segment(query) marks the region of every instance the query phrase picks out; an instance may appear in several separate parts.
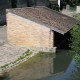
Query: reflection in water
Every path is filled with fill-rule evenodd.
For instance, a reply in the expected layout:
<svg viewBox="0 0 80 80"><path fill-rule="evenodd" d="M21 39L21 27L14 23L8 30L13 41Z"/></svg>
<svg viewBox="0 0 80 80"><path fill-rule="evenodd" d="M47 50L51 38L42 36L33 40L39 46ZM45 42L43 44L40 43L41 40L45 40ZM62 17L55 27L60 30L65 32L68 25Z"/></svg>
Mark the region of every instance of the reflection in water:
<svg viewBox="0 0 80 80"><path fill-rule="evenodd" d="M8 78L4 79L6 80L80 80L80 72L77 70L76 69L74 65L75 63L73 58L73 60L65 53L69 52L65 50L61 50L56 54L56 58L55 59L55 54L53 53L40 53L31 58L22 64L21 64L17 67L11 70L9 73L10 76ZM1 80L5 80L3 79L0 79ZM10 77L10 79L7 79L9 78Z"/></svg>
<svg viewBox="0 0 80 80"><path fill-rule="evenodd" d="M73 72L67 80L80 80L80 71L76 71L74 70Z"/></svg>
<svg viewBox="0 0 80 80"><path fill-rule="evenodd" d="M78 70L78 68L75 66L76 65L74 59L72 60L72 64L70 66L72 70L71 71L67 70L68 73L70 74L69 77L66 78L67 80L80 80L80 70ZM73 64L74 66L72 66ZM75 64L75 65L74 64Z"/></svg>
<svg viewBox="0 0 80 80"><path fill-rule="evenodd" d="M27 80L25 79L29 80L33 80L34 78L34 80L49 76L51 76L51 75L53 72L53 63L54 59L53 61L54 55L54 53L40 53L35 56L31 58L30 59L19 66L10 71L10 80Z"/></svg>
<svg viewBox="0 0 80 80"><path fill-rule="evenodd" d="M10 80L8 75L4 80Z"/></svg>
<svg viewBox="0 0 80 80"><path fill-rule="evenodd" d="M74 59L73 59L69 65L66 71L62 74L53 75L52 77L45 78L43 79L39 79L42 80L80 80L80 71L78 70L77 69L75 66L76 65ZM65 65L64 63L63 66ZM67 58L67 60L68 60L68 59Z"/></svg>

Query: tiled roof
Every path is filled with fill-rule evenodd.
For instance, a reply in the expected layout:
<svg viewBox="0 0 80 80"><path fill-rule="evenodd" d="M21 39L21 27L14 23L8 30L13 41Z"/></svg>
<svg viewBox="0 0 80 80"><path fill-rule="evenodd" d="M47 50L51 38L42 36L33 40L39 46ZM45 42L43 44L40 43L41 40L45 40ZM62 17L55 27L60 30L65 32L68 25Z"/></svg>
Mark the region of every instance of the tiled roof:
<svg viewBox="0 0 80 80"><path fill-rule="evenodd" d="M10 9L9 11L20 16L24 17L29 19L43 24L47 26L53 30L62 34L64 34L70 30L73 26L79 23L79 21L73 18L60 13L61 12L57 12L46 7L25 7L27 8L22 8Z"/></svg>

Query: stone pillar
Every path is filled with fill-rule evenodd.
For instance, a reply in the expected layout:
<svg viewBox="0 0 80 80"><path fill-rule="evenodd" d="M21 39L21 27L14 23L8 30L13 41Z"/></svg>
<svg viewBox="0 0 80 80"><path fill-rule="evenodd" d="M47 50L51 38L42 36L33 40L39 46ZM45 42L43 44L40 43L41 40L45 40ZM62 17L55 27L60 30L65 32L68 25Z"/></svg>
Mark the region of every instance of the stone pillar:
<svg viewBox="0 0 80 80"><path fill-rule="evenodd" d="M58 3L60 9L60 0L58 0Z"/></svg>
<svg viewBox="0 0 80 80"><path fill-rule="evenodd" d="M80 6L77 6L76 9L76 13L80 13Z"/></svg>
<svg viewBox="0 0 80 80"><path fill-rule="evenodd" d="M68 3L66 6L66 11L69 11L70 7Z"/></svg>

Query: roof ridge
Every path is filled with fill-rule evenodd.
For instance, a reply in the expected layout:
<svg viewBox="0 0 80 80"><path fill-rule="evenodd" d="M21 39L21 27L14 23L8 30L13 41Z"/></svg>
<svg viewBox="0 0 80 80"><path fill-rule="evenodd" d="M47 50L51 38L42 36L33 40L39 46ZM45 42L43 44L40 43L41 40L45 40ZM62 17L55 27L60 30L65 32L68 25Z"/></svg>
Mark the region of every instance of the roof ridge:
<svg viewBox="0 0 80 80"><path fill-rule="evenodd" d="M29 19L35 22L36 21L40 22L41 23L46 25L44 26L48 25L54 28L51 29L55 29L56 27L57 31L58 32L62 34L62 33L58 31L61 31L65 33L69 31L73 26L74 25L78 24L80 21L75 19L75 18L70 17L61 13L54 10L47 8L49 7L41 6L37 6L35 7L26 7L22 8L8 9L7 12L10 12L17 15L27 19Z"/></svg>

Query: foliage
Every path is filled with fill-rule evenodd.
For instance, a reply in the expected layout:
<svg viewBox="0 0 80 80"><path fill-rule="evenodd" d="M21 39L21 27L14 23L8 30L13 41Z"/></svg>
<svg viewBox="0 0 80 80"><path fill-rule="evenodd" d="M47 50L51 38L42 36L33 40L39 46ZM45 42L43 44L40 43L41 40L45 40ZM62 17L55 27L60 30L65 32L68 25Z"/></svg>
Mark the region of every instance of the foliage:
<svg viewBox="0 0 80 80"><path fill-rule="evenodd" d="M71 50L68 52L70 52L70 56L74 58L75 58L75 60L77 64L78 68L80 68L80 22L78 25L74 26L72 30L70 32L71 36L70 41L71 41L70 46ZM80 14L78 14L74 16L75 18L80 20Z"/></svg>
<svg viewBox="0 0 80 80"><path fill-rule="evenodd" d="M79 0L70 0L70 5L72 6L76 6L78 1Z"/></svg>
<svg viewBox="0 0 80 80"><path fill-rule="evenodd" d="M73 17L79 20L80 20L80 13L77 14L73 16Z"/></svg>
<svg viewBox="0 0 80 80"><path fill-rule="evenodd" d="M57 4L51 4L51 9L58 11L59 11L59 5Z"/></svg>
<svg viewBox="0 0 80 80"><path fill-rule="evenodd" d="M17 0L11 0L11 2L12 8L16 8L17 6Z"/></svg>
<svg viewBox="0 0 80 80"><path fill-rule="evenodd" d="M61 0L62 5L63 4L67 4L67 0Z"/></svg>
<svg viewBox="0 0 80 80"><path fill-rule="evenodd" d="M61 0L61 3L64 4L70 4L72 6L76 6L78 2L78 0Z"/></svg>

